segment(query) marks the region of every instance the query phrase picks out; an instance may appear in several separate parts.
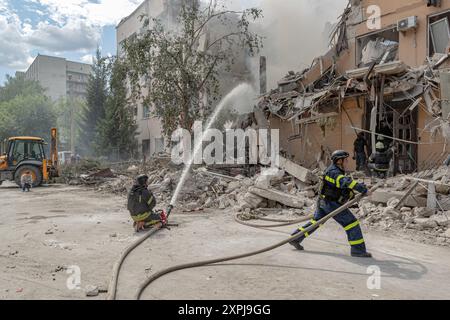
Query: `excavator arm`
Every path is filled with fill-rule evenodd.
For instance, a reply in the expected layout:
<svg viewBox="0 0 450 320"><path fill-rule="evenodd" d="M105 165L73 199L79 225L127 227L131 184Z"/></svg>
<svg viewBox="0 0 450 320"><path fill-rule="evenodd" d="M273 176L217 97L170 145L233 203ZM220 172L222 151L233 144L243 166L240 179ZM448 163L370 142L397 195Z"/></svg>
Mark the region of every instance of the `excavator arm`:
<svg viewBox="0 0 450 320"><path fill-rule="evenodd" d="M51 132L50 155L50 164L49 162L50 168L51 173L50 171L52 177L58 177L59 175L59 167L58 154L57 141L58 137L57 136L57 129L52 127Z"/></svg>

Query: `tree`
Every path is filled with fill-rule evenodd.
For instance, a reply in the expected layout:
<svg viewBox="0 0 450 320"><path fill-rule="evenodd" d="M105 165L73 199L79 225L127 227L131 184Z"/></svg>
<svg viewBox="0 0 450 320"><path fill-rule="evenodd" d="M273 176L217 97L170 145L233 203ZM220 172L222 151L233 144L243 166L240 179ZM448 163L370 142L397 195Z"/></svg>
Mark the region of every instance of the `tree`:
<svg viewBox="0 0 450 320"><path fill-rule="evenodd" d="M161 119L165 135L170 136L173 131L179 127L190 130L194 121L198 119L204 119L210 114L214 101L219 94L219 80L220 70L233 64L236 46L247 49L248 55L254 55L261 46L261 37L253 33L249 29L250 22L256 20L262 16L261 10L255 8L242 11L232 11L216 1L211 1L207 4L200 6L198 1L191 1L188 6L183 0L179 11L177 28L167 26L162 20L146 17L142 17L146 31L125 41L124 47L128 68L133 98L153 107L153 113ZM228 31L213 40L209 39L209 28L214 24L219 24L229 25ZM238 17L236 23L229 17Z"/></svg>
<svg viewBox="0 0 450 320"><path fill-rule="evenodd" d="M71 97L66 98L68 99L60 99L56 105L57 115L57 127L59 128L59 132L60 148L67 150L72 150L72 144L77 154L80 144L81 138L81 134L80 125L82 122L83 111L86 109L86 103L84 99L77 98Z"/></svg>
<svg viewBox="0 0 450 320"><path fill-rule="evenodd" d="M85 154L92 155L98 140L98 126L101 120L105 118L106 111L105 113L107 95L108 73L109 73L108 66L109 64L107 58L102 57L100 50L97 48L96 57L94 60L92 72L88 79L86 106L82 112L80 125L81 131L81 138L82 146L81 148Z"/></svg>
<svg viewBox="0 0 450 320"><path fill-rule="evenodd" d="M136 153L137 149L136 133L137 127L134 121L133 109L131 108L127 98L127 90L125 82L127 73L125 64L116 58L112 63L109 94L106 103L106 111L105 118L100 121L98 128L98 150L101 155L115 158L117 154L119 159L128 159Z"/></svg>
<svg viewBox="0 0 450 320"><path fill-rule="evenodd" d="M41 94L46 92L37 81L26 80L24 74L17 74L17 76L13 77L9 75L6 75L6 82L3 87L0 87L0 102L9 101L20 95Z"/></svg>
<svg viewBox="0 0 450 320"><path fill-rule="evenodd" d="M5 138L11 136L36 136L41 137L49 141L50 135L50 129L56 125L56 113L53 105L49 98L41 94L37 94L24 94L18 95L12 99L0 103L0 136Z"/></svg>
<svg viewBox="0 0 450 320"><path fill-rule="evenodd" d="M36 136L41 137L49 141L50 133L50 129L56 125L56 113L54 105L50 99L45 95L45 91L38 82L25 79L24 74L14 77L7 75L7 80L4 86L0 87L0 138L4 138L12 136Z"/></svg>

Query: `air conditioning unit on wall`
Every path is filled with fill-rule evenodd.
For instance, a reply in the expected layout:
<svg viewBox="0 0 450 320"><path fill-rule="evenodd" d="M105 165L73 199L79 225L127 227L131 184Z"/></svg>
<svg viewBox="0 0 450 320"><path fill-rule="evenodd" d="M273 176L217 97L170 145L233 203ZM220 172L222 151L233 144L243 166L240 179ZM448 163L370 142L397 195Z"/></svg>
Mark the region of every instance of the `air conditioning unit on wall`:
<svg viewBox="0 0 450 320"><path fill-rule="evenodd" d="M397 26L397 30L401 32L404 32L413 29L417 28L418 24L418 17L416 16L412 16L405 19L398 21Z"/></svg>

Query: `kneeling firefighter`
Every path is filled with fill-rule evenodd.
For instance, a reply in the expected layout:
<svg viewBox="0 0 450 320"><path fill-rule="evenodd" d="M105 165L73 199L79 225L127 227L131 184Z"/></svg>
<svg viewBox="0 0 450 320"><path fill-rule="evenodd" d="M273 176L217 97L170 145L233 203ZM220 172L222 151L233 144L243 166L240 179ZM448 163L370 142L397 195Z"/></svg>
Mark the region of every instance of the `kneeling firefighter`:
<svg viewBox="0 0 450 320"><path fill-rule="evenodd" d="M313 218L309 223L295 231L292 235L295 235L309 227L316 224L320 220L343 205L354 197L353 190L363 194L369 194L366 185L358 183L351 178L345 175L345 168L350 155L347 151L337 150L332 155L333 164L325 171L317 208ZM366 251L365 243L359 221L355 217L348 208L333 218L343 227L347 234L348 240L351 247L351 256L358 257L370 258L372 255ZM305 250L300 243L318 229L314 230L304 234L301 238L289 243L299 250Z"/></svg>
<svg viewBox="0 0 450 320"><path fill-rule="evenodd" d="M156 200L152 192L148 188L148 181L149 177L146 175L139 175L137 178L135 183L128 194L128 203L127 207L134 222L134 227L137 232L151 227L160 222L167 224L167 217L164 211L160 213L156 213L152 210L156 207Z"/></svg>

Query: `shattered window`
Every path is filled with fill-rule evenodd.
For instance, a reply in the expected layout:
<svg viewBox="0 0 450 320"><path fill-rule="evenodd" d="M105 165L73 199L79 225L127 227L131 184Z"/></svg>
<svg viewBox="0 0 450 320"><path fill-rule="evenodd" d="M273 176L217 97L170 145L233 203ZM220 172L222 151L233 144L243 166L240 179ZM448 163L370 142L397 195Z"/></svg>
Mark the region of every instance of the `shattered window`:
<svg viewBox="0 0 450 320"><path fill-rule="evenodd" d="M358 61L357 62L358 67L364 67L368 66L374 62L383 63L394 61L398 58L399 36L399 32L394 29L390 29L384 31L362 37L357 40L358 45L357 48L358 52L357 57Z"/></svg>
<svg viewBox="0 0 450 320"><path fill-rule="evenodd" d="M447 17L444 18L430 24L430 31L433 53L442 53L442 54L446 53L447 48L449 45L450 37L449 22Z"/></svg>

